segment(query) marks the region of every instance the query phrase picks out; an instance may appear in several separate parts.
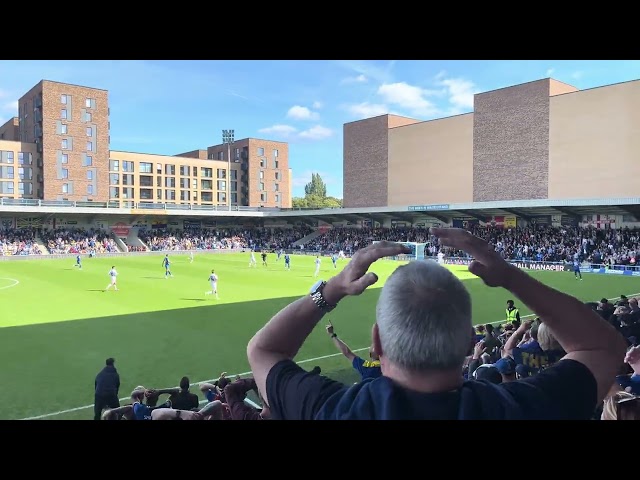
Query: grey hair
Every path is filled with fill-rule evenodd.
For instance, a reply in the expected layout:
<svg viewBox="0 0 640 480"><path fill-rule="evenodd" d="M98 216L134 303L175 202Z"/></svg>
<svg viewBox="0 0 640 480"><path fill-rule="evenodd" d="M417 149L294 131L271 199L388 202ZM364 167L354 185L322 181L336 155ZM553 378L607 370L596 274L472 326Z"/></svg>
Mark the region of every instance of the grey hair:
<svg viewBox="0 0 640 480"><path fill-rule="evenodd" d="M471 313L471 297L461 281L446 268L430 261L415 261L396 269L382 289L376 308L376 317L383 355L395 364L412 371L444 370L461 367L468 352L471 341L472 322Z"/></svg>
<svg viewBox="0 0 640 480"><path fill-rule="evenodd" d="M541 323L538 329L537 340L540 346L543 351L550 351L563 350L563 348L553 334L551 330L545 323Z"/></svg>

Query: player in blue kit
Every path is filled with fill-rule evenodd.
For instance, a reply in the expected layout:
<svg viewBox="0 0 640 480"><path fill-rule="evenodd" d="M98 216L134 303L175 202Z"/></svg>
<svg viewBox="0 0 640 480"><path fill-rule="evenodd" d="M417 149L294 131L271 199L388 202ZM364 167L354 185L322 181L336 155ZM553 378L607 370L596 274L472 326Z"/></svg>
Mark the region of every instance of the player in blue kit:
<svg viewBox="0 0 640 480"><path fill-rule="evenodd" d="M286 270L290 270L290 258L289 254L285 254L284 258L285 268Z"/></svg>
<svg viewBox="0 0 640 480"><path fill-rule="evenodd" d="M76 257L76 264L73 266L80 268L78 269L82 269L81 258L80 254L79 253Z"/></svg>
<svg viewBox="0 0 640 480"><path fill-rule="evenodd" d="M170 261L168 257L168 254L166 254L163 260L163 262L162 264L165 269L165 279L167 279L170 275L170 277L174 277L173 276L170 269Z"/></svg>
<svg viewBox="0 0 640 480"><path fill-rule="evenodd" d="M334 268L338 269L337 268L337 264L338 256L334 253L331 258Z"/></svg>
<svg viewBox="0 0 640 480"><path fill-rule="evenodd" d="M583 280L582 275L580 269L580 262L578 258L574 258L573 265L573 271L576 279L578 279Z"/></svg>

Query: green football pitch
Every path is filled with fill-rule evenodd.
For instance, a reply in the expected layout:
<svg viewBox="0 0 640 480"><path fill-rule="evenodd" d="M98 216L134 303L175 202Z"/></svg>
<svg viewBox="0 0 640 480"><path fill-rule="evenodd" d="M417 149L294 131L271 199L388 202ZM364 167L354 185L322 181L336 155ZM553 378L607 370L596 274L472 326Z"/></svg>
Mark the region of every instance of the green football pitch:
<svg viewBox="0 0 640 480"><path fill-rule="evenodd" d="M137 384L152 388L176 386L182 376L187 375L193 383L216 378L223 370L233 375L249 373L245 347L253 334L280 309L307 292L313 283L314 256L292 256L292 271L285 271L283 261L270 254L267 266L248 267L248 254L197 254L193 263L182 253L170 255L174 277L165 280L160 256L133 256L113 258L84 258L82 271L74 267L75 259L11 261L0 262L0 363L0 419L92 419L93 381L107 357L115 357L122 384L119 396L124 398ZM345 299L330 317L340 337L354 349L366 354L379 289L399 262L383 259L371 268L381 277L379 283L360 296ZM576 281L570 272L534 272L535 276L549 285L588 301L640 293L640 278L586 274L582 282ZM319 324L296 358L308 369L319 365L327 376L346 382L355 382L357 377L346 360L338 354L325 332L325 324ZM474 320L479 324L503 319L505 302L511 295L500 289L491 289L468 273L466 267L450 266L472 293ZM212 268L219 276L219 300L204 294L209 288L207 278ZM321 278L328 279L346 264L347 260L340 260L336 271L326 257L322 263ZM117 267L119 291L103 291L109 282L108 271L113 264ZM522 316L531 313L521 307Z"/></svg>

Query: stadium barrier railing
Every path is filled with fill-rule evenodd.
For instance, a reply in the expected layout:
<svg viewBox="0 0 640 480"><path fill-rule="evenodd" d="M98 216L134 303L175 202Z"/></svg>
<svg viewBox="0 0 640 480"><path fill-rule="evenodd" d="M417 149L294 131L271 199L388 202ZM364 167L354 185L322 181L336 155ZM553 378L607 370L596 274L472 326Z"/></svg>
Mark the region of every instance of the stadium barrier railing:
<svg viewBox="0 0 640 480"><path fill-rule="evenodd" d="M153 203L149 202L117 201L102 202L84 201L45 200L31 199L18 199L0 198L0 206L47 207L88 208L136 209L139 210L185 210L208 211L292 211L317 210L313 208L289 208L267 207L254 207L231 205L201 205L179 204ZM329 208L332 210L339 210L342 208Z"/></svg>

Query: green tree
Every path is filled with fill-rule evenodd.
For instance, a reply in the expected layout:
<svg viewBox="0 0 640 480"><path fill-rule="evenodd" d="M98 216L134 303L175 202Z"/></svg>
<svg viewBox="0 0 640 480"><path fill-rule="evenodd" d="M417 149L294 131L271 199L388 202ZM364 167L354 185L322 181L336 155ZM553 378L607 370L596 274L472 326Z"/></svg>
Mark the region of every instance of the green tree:
<svg viewBox="0 0 640 480"><path fill-rule="evenodd" d="M313 172L311 181L305 187L305 197L294 197L292 200L292 204L293 208L323 209L324 208L342 208L342 200L334 197L327 196L326 191L326 185L319 174Z"/></svg>
<svg viewBox="0 0 640 480"><path fill-rule="evenodd" d="M315 195L321 198L326 198L326 185L319 174L315 173L312 173L312 178L310 183L305 186L305 196Z"/></svg>

